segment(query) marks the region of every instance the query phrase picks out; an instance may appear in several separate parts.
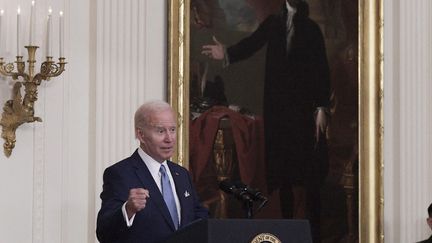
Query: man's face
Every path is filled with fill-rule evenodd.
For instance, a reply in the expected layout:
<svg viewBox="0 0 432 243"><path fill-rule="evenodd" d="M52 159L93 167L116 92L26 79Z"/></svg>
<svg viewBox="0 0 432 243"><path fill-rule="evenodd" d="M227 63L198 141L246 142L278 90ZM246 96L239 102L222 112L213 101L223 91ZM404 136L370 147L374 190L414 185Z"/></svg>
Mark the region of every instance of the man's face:
<svg viewBox="0 0 432 243"><path fill-rule="evenodd" d="M427 222L429 226L431 229L432 231L432 217L428 217L427 220Z"/></svg>
<svg viewBox="0 0 432 243"><path fill-rule="evenodd" d="M152 113L146 123L142 128L138 128L138 137L141 143L141 147L147 154L160 163L168 159L172 156L174 151L174 147L176 143L176 125L175 118L171 110L166 110L164 111L156 112Z"/></svg>

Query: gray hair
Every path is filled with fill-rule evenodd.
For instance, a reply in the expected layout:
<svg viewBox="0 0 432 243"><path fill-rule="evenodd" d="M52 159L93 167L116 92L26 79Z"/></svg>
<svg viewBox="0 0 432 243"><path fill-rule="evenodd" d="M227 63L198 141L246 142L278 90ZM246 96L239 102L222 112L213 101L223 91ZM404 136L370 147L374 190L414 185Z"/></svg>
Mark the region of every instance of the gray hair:
<svg viewBox="0 0 432 243"><path fill-rule="evenodd" d="M172 107L167 102L159 100L152 100L154 101L150 101L143 104L136 110L134 118L135 134L136 138L137 136L137 130L142 127L149 122L149 118L153 112L159 112L163 111L170 110L172 111Z"/></svg>

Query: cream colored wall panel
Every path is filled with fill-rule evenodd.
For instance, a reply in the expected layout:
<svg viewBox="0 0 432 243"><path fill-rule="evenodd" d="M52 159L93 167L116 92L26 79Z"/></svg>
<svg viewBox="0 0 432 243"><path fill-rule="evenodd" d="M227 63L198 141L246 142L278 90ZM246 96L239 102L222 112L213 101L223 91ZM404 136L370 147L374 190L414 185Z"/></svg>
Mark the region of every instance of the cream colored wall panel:
<svg viewBox="0 0 432 243"><path fill-rule="evenodd" d="M33 193L33 166L31 141L29 141L30 146L26 147L22 145L23 149L20 149L20 152L14 151L14 156L6 160L2 153L0 156L0 192L2 196L2 200L0 200L0 242L17 242L30 243L32 239L32 213L33 207L32 203ZM23 142L25 138L18 133L17 140Z"/></svg>
<svg viewBox="0 0 432 243"><path fill-rule="evenodd" d="M65 41L66 71L59 77L43 83L39 88L39 98L35 106L35 114L43 119L43 123L24 124L17 131L17 144L10 159L0 155L0 184L5 185L1 190L1 195L7 195L6 200L0 202L1 217L0 222L0 242L42 243L49 242L87 242L89 224L87 220L89 212L88 206L89 196L88 144L89 96L89 36L88 25L89 9L87 0L37 0L36 5L36 29L35 44L40 46L37 52L36 70L38 71L42 58L45 54L46 20L49 5L53 10L53 49L54 59L57 60L59 51L58 38L58 12L63 9L65 16ZM0 8L4 7L7 11L4 16L6 20L0 33L4 38L4 33L11 33L1 45L5 46L7 59L11 61L16 52L16 9L19 4L22 8L22 45L28 45L28 15L31 1L0 1ZM9 100L10 90L5 91L2 85L2 107L5 99L4 94Z"/></svg>
<svg viewBox="0 0 432 243"><path fill-rule="evenodd" d="M66 32L66 44L69 50L70 62L68 94L63 96L67 97L68 112L65 118L66 124L65 144L64 145L65 151L64 155L67 163L63 167L64 184L62 194L62 211L67 211L62 219L62 242L72 243L73 242L86 242L93 226L89 220L88 201L93 199L89 197L89 180L93 175L95 171L89 171L89 164L94 162L89 159L89 123L91 114L89 112L90 102L90 82L94 82L90 78L90 71L96 67L90 61L90 30L89 26L90 20L90 2L86 0L74 0L68 2L67 8L70 12L70 18L66 19L66 25L70 27L70 31Z"/></svg>
<svg viewBox="0 0 432 243"><path fill-rule="evenodd" d="M161 99L165 97L166 73L166 38L164 29L166 29L166 4L162 1L145 1L129 0L125 1L115 0L105 1L99 0L97 6L97 15L96 92L96 115L97 119L96 138L97 150L102 152L97 152L96 159L100 164L100 168L104 168L130 154L136 147L133 130L133 116L136 109L143 101L150 99Z"/></svg>
<svg viewBox="0 0 432 243"><path fill-rule="evenodd" d="M399 194L397 190L396 182L398 181L400 168L400 157L392 151L399 151L399 134L400 122L397 116L399 108L399 90L400 80L398 71L399 59L399 52L397 48L399 45L399 32L395 27L399 25L395 21L396 15L399 6L396 1L390 0L385 0L384 3L384 76L385 81L384 84L384 130L385 128L384 137L384 200L384 226L385 242L398 242L397 232L399 231L399 224L395 222L400 222L399 203Z"/></svg>
<svg viewBox="0 0 432 243"><path fill-rule="evenodd" d="M11 158L0 157L0 175L1 193L9 199L0 201L0 242L95 242L95 216L99 206L98 196L101 188L102 172L106 166L131 153L137 144L134 138L132 117L135 110L144 100L165 97L166 33L166 3L157 0L147 1L136 0L91 2L83 0L37 0L37 14L44 16L48 6L52 6L55 16L61 8L65 13L65 53L67 64L65 73L49 82L41 85L35 114L43 118L43 123L22 125L17 132L17 145ZM4 18L2 33L15 33L14 21L17 4L22 5L23 15L29 7L30 1L10 1L2 0L0 4L8 12L13 13L10 18ZM9 60L13 60L16 48L13 36L8 36L4 42L0 42L0 50ZM2 105L10 96L11 83L0 80L0 100ZM38 64L44 53L44 32L37 33L38 44L42 46L38 52ZM43 17L37 19L38 32L45 28ZM58 48L54 46L53 51L57 59ZM53 43L58 43L58 36L54 36ZM53 22L54 32L58 26ZM23 41L29 37L23 36ZM153 33L147 33L150 29Z"/></svg>
<svg viewBox="0 0 432 243"><path fill-rule="evenodd" d="M141 23L145 23L145 35L146 53L145 57L146 69L145 75L146 85L145 93L146 99L160 99L165 97L167 82L167 59L166 44L167 46L166 35L167 31L162 31L160 29L167 30L167 15L165 14L167 11L167 4L162 1L146 1L146 19ZM155 91L163 91L162 95Z"/></svg>
<svg viewBox="0 0 432 243"><path fill-rule="evenodd" d="M93 214L95 219L100 205L99 195L102 188L102 178L104 169L110 165L130 155L136 148L138 144L135 140L133 118L135 111L144 101L152 99L165 99L166 89L166 30L167 7L166 1L156 0L97 0L95 6L96 19L95 28L95 44L96 48L95 57L95 129L95 147L94 198L94 210Z"/></svg>
<svg viewBox="0 0 432 243"><path fill-rule="evenodd" d="M430 231L425 222L427 206L432 202L432 194L429 186L432 185L431 166L432 151L431 147L432 133L431 127L432 119L431 81L432 73L431 69L432 45L431 33L432 25L432 3L427 0L416 1L398 0L398 1L385 1L386 12L385 27L385 112L385 183L384 187L385 199L385 236L386 242L415 242L426 238L430 235Z"/></svg>
<svg viewBox="0 0 432 243"><path fill-rule="evenodd" d="M44 107L44 113L43 122L37 125L36 130L41 130L40 138L37 144L44 145L39 152L40 156L35 153L35 158L34 162L36 167L37 157L41 156L45 162L42 167L44 170L42 174L38 176L43 182L44 193L43 198L43 210L44 212L43 223L38 226L43 228L43 241L37 242L60 242L61 236L61 219L63 215L62 208L62 191L67 191L62 187L64 178L63 169L68 162L64 159L64 154L67 149L65 143L67 134L66 131L67 127L65 123L67 120L64 113L68 111L63 93L68 86L66 82L70 81L66 72L62 76L44 85L43 92L44 96L39 98ZM71 70L69 65L68 70ZM40 140L44 141L42 144Z"/></svg>

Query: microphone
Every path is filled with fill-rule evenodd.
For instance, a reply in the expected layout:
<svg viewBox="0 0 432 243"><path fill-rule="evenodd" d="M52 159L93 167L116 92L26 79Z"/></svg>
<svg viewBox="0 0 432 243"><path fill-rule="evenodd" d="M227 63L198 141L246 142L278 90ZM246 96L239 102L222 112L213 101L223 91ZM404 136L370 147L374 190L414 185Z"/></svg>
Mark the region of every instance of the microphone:
<svg viewBox="0 0 432 243"><path fill-rule="evenodd" d="M229 194L233 194L236 198L242 201L247 201L252 202L252 200L251 198L246 191L243 190L236 187L234 183L233 183L227 179L222 181L219 184L219 188L223 191Z"/></svg>
<svg viewBox="0 0 432 243"><path fill-rule="evenodd" d="M258 189L254 189L244 184L240 181L235 181L237 182L233 183L236 187L246 192L251 196L252 200L257 201L257 200L262 201L268 201L267 197L264 196Z"/></svg>
<svg viewBox="0 0 432 243"><path fill-rule="evenodd" d="M240 181L237 181L233 184L237 187L243 191L247 193L251 196L252 200L261 202L257 209L257 211L258 211L264 207L268 201L268 198L263 195L262 194L258 189L254 189L244 184Z"/></svg>

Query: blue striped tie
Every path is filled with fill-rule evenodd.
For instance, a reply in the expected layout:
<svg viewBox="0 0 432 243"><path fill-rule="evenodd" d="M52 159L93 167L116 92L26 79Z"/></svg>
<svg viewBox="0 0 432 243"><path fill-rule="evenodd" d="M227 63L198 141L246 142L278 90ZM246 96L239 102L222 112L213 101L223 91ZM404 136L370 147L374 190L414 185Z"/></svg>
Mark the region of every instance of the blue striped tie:
<svg viewBox="0 0 432 243"><path fill-rule="evenodd" d="M166 168L162 164L159 170L161 174L161 180L162 192L164 200L167 206L171 216L173 222L176 230L177 228L178 230L179 220L176 205L173 192L170 183L169 177L166 172Z"/></svg>

